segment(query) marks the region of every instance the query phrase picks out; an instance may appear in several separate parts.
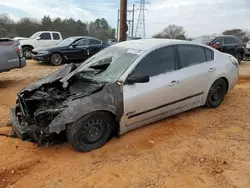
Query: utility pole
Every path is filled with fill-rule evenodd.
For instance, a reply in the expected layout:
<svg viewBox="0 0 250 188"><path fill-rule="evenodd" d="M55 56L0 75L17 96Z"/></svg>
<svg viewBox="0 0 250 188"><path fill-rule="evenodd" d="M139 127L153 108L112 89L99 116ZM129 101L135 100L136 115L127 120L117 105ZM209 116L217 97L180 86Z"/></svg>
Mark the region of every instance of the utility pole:
<svg viewBox="0 0 250 188"><path fill-rule="evenodd" d="M141 1L136 3L140 3L139 13L137 24L136 31L136 36L139 37L145 38L145 31L146 33L145 28L145 10L147 10L146 5L147 4L149 3L144 0L139 0Z"/></svg>
<svg viewBox="0 0 250 188"><path fill-rule="evenodd" d="M127 0L120 0L120 37L119 41L122 42L122 41L126 41L127 35L126 33L128 28L127 27Z"/></svg>
<svg viewBox="0 0 250 188"><path fill-rule="evenodd" d="M135 31L134 33L135 15L135 6L133 3L133 9L131 10L127 10L127 23L128 27L127 34L127 38L131 37L132 39L134 36ZM120 19L120 10L118 10L117 23L117 28L116 37L118 41L119 39L119 35Z"/></svg>

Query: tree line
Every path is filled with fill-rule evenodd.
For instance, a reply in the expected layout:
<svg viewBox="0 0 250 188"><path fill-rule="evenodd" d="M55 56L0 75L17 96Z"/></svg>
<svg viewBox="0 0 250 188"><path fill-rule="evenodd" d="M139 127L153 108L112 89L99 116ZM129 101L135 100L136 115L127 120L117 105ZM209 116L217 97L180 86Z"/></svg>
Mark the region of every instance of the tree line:
<svg viewBox="0 0 250 188"><path fill-rule="evenodd" d="M105 41L111 38L115 38L116 30L110 26L105 18L97 19L94 21L88 23L80 20L74 20L73 18L65 19L58 18L54 19L51 19L50 16L45 16L39 21L29 18L22 18L16 22L10 18L7 14L2 14L0 17L0 38L5 37L9 37L11 38L19 36L20 37L29 37L33 34L38 31L56 31L61 32L64 39L71 36L86 36L84 35L95 37Z"/></svg>
<svg viewBox="0 0 250 188"><path fill-rule="evenodd" d="M154 35L153 38L162 38L175 39L190 40L192 40L187 37L186 32L183 27L178 25L172 24L170 24L160 32ZM241 29L229 29L231 30L227 30L221 33L224 35L232 35L236 36L240 38L245 42L249 41L250 37L250 33L248 31Z"/></svg>

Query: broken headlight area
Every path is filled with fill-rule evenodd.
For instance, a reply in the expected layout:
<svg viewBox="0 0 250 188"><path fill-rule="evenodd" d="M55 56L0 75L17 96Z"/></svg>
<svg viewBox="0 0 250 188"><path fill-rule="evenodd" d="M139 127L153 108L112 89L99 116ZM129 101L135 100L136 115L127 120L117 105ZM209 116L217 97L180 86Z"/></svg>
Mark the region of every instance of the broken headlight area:
<svg viewBox="0 0 250 188"><path fill-rule="evenodd" d="M71 95L68 91L61 88L52 84L48 85L45 85L34 91L22 91L18 96L16 103L16 107L15 112L16 118L21 128L26 129L25 134L22 135L23 140L27 140L41 144L47 144L50 140L54 140L57 135L49 132L49 126L55 117L67 107L63 102Z"/></svg>

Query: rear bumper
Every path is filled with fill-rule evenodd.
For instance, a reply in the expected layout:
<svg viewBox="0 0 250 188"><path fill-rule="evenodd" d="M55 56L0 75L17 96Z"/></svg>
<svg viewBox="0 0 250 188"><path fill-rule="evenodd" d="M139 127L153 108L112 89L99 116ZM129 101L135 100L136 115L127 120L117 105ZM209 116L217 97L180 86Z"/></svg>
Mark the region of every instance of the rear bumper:
<svg viewBox="0 0 250 188"><path fill-rule="evenodd" d="M32 54L32 58L33 60L47 63L49 62L49 55L36 55Z"/></svg>
<svg viewBox="0 0 250 188"><path fill-rule="evenodd" d="M24 68L22 67L26 66L26 60L23 56L21 59L20 57L20 68Z"/></svg>
<svg viewBox="0 0 250 188"><path fill-rule="evenodd" d="M246 55L250 55L250 49L246 49L245 52Z"/></svg>

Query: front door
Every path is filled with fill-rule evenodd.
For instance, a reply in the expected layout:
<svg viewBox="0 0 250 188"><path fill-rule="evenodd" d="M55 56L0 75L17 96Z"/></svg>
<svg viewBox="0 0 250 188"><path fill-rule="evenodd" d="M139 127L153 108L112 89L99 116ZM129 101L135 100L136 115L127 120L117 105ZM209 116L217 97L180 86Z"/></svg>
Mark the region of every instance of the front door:
<svg viewBox="0 0 250 188"><path fill-rule="evenodd" d="M46 32L42 33L38 36L40 37L37 43L38 45L38 47L44 47L53 45L53 42L51 34L52 33Z"/></svg>
<svg viewBox="0 0 250 188"><path fill-rule="evenodd" d="M76 43L69 47L68 58L71 61L82 61L86 60L89 56L89 53L88 48L87 50L90 40L88 39L83 39L76 42Z"/></svg>
<svg viewBox="0 0 250 188"><path fill-rule="evenodd" d="M166 47L159 49L152 52L145 57L132 72L131 75L140 76L147 75L151 78L148 83L136 83L131 85L125 84L123 88L124 104L124 110L125 120L126 126L130 126L135 127L154 121L163 117L169 114L173 108L177 108L178 106L177 102L180 93L178 85L179 84L178 80L180 72L176 68L176 63L174 55L173 47Z"/></svg>

